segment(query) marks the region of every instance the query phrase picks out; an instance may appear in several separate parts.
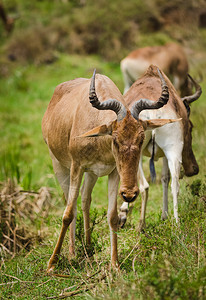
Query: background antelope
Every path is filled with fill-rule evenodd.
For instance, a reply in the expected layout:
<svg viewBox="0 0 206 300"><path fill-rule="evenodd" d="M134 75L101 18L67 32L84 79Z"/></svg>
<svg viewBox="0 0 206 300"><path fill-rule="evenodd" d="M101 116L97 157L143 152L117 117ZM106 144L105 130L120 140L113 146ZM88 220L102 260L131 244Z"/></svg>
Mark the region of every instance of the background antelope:
<svg viewBox="0 0 206 300"><path fill-rule="evenodd" d="M126 57L120 62L120 65L123 76L125 88L124 89L124 93L126 93L132 84L139 78L143 75L151 64L158 66L165 74L169 77L177 91L180 91L182 97L190 94L191 92L190 84L187 77L189 67L186 55L183 49L179 44L173 43L169 43L162 46L150 46L138 49L133 51Z"/></svg>

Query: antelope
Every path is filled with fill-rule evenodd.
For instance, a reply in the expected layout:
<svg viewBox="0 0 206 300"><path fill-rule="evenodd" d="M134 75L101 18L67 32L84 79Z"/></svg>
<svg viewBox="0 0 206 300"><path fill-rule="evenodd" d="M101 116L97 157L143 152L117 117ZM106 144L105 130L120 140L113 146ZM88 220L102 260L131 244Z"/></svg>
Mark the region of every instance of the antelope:
<svg viewBox="0 0 206 300"><path fill-rule="evenodd" d="M138 49L131 52L128 56L121 60L120 65L123 76L125 86L124 90L124 94L128 91L131 85L146 72L147 68L152 64L158 66L172 81L174 86L177 91L180 91L181 96L187 95L191 93L191 88L187 77L188 69L188 63L187 58L182 47L175 43L167 43L166 45L160 46L150 46Z"/></svg>
<svg viewBox="0 0 206 300"><path fill-rule="evenodd" d="M171 175L171 187L173 199L174 213L174 217L177 223L178 221L178 203L179 181L180 167L182 162L184 170L186 176L192 176L198 174L199 168L192 149L192 131L193 125L189 118L190 114L190 110L189 105L200 97L201 93L201 87L189 75L189 77L196 89L196 92L192 95L182 98L180 98L171 82L169 80L163 72L164 81L165 79L169 92L169 100L166 106L163 107L158 110L145 110L140 113L141 119L146 120L155 118L160 119L164 118L169 119L182 119L182 121L166 125L163 127L146 132L144 142L142 146L142 150L138 172L139 187L142 200L141 215L139 225L140 232L145 226L145 221L146 207L148 196L149 185L144 175L142 167L142 155L152 157L154 161L162 157L163 157L162 181L163 189L163 198L162 219L166 219L168 215L168 187ZM124 99L130 109L139 98L148 98L152 100L156 100L156 95L160 92L158 75L158 70L156 66L150 66L144 75L134 83L127 93L124 95ZM124 202L120 208L120 224L122 228L125 223L129 207L128 203Z"/></svg>
<svg viewBox="0 0 206 300"><path fill-rule="evenodd" d="M61 84L57 86L42 120L42 130L44 139L48 147L53 164L54 171L65 195L67 203L63 216L61 231L53 253L49 261L47 272L52 272L57 261L68 226L70 234L69 251L70 256L75 255L75 229L77 210L77 199L83 174L85 174L84 181L81 190L81 196L86 242L89 246L90 242L89 214L91 199L91 193L98 177L108 175L108 208L107 217L110 230L111 252L111 266L118 267L117 240L118 219L117 206L117 199L119 180L120 184L119 192L122 199L127 202L132 202L137 198L139 191L137 184L137 172L139 163L140 153L146 130L153 129L166 124L178 121L169 119L139 120L139 113L146 109L158 109L166 104L169 98L168 89L162 74L159 70L157 84L161 86L157 102L144 99L135 102L129 110L117 86L107 77L94 72L92 79L78 78Z"/></svg>

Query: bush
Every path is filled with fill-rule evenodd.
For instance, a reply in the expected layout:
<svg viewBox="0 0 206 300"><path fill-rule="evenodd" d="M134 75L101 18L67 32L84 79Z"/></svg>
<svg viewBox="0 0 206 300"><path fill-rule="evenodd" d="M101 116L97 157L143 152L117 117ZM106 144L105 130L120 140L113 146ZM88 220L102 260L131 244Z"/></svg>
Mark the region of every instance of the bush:
<svg viewBox="0 0 206 300"><path fill-rule="evenodd" d="M10 58L14 60L26 61L38 63L51 62L55 59L54 51L58 50L69 53L88 54L99 54L104 58L109 60L118 61L129 51L137 47L142 47L141 40L141 34L145 34L161 31L169 34L171 37L181 39L180 35L187 36L184 31L190 32L188 36L191 36L191 28L188 29L186 25L182 24L182 16L188 16L192 6L196 14L192 19L196 22L193 27L197 26L198 5L194 6L191 1L185 9L181 1L176 1L174 5L170 5L161 0L143 2L134 0L126 1L122 0L120 1L114 0L109 2L104 0L95 2L90 0L85 1L68 1L63 2L53 1L39 1L29 4L23 1L19 7L22 11L22 17L17 21L15 30L7 44L6 51ZM180 30L174 30L179 34L174 33L173 26L183 28ZM178 13L179 19L174 18L174 10ZM157 39L156 44L160 43Z"/></svg>

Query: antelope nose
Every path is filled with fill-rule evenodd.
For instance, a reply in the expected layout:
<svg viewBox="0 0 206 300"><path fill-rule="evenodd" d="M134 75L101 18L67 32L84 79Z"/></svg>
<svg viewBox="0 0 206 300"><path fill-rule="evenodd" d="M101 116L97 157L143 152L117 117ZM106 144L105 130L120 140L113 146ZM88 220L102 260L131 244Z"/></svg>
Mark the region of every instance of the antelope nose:
<svg viewBox="0 0 206 300"><path fill-rule="evenodd" d="M122 198L125 202L131 203L132 202L136 199L139 193L138 187L135 191L131 192L124 191L120 192L120 194Z"/></svg>

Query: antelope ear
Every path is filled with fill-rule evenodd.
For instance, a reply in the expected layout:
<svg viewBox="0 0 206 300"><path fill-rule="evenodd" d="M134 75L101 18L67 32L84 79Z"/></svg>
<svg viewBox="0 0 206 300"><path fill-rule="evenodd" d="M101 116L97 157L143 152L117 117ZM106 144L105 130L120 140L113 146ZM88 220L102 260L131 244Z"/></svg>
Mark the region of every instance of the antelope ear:
<svg viewBox="0 0 206 300"><path fill-rule="evenodd" d="M96 137L100 136L111 135L112 133L112 125L113 121L112 123L107 126L108 125L103 125L96 127L89 131L77 137Z"/></svg>
<svg viewBox="0 0 206 300"><path fill-rule="evenodd" d="M158 119L146 120L142 120L144 129L147 130L149 130L157 128L165 125L171 123L177 122L182 120L182 118L178 118L180 119Z"/></svg>

